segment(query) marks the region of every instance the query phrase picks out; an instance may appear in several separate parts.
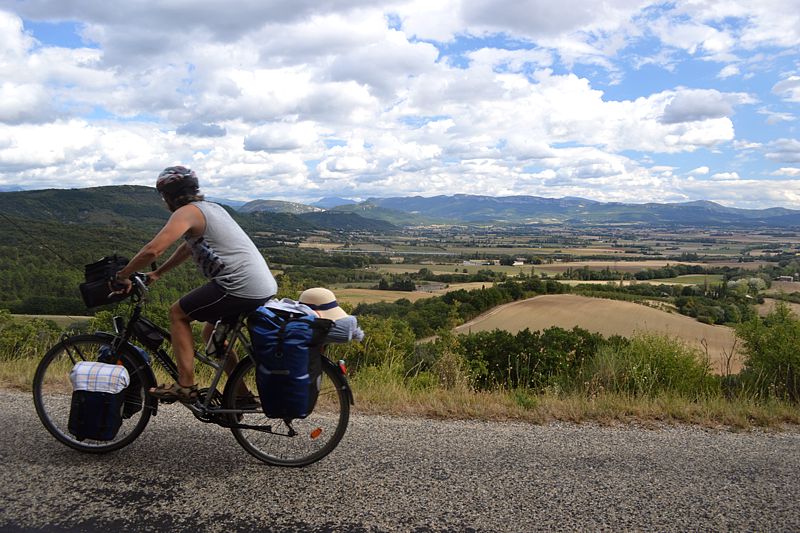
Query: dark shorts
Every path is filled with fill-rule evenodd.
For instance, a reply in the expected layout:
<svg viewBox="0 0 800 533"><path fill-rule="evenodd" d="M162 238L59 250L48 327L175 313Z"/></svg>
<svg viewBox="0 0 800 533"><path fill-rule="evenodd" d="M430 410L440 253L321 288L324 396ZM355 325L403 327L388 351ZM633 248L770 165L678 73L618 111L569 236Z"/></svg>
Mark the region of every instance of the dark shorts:
<svg viewBox="0 0 800 533"><path fill-rule="evenodd" d="M233 323L240 314L254 310L270 298L254 299L242 298L228 294L221 286L214 282L210 282L185 295L179 301L180 308L193 320L214 323L218 320Z"/></svg>

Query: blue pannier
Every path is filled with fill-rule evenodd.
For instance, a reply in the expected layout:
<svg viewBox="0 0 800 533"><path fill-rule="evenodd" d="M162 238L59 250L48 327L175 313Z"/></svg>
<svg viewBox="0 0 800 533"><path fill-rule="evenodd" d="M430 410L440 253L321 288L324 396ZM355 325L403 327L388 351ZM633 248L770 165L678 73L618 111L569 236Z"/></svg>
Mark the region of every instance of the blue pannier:
<svg viewBox="0 0 800 533"><path fill-rule="evenodd" d="M267 417L286 419L305 418L312 412L318 396L321 376L321 354L318 345L332 325L332 321L307 315L278 314L264 307L260 307L248 317L248 322L256 365L256 383L263 411Z"/></svg>

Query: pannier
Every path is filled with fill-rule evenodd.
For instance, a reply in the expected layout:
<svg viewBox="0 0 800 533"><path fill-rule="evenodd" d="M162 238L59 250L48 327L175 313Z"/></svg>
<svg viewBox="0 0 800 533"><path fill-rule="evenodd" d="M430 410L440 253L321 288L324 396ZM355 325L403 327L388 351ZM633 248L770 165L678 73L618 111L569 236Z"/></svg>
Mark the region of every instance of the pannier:
<svg viewBox="0 0 800 533"><path fill-rule="evenodd" d="M91 308L120 301L128 297L128 294L110 294L109 282L116 274L120 270L128 263L128 259L121 257L115 255L105 257L94 263L85 265L85 281L79 285L80 292L85 305L89 308Z"/></svg>
<svg viewBox="0 0 800 533"><path fill-rule="evenodd" d="M256 383L263 411L267 417L286 419L305 418L313 411L318 397L321 380L322 366L320 344L332 325L332 321L308 315L279 314L270 309L261 306L247 317L256 365Z"/></svg>
<svg viewBox="0 0 800 533"><path fill-rule="evenodd" d="M122 412L124 400L122 392L129 384L128 372L123 365L115 365L98 362L83 361L76 364L70 374L73 390L67 430L79 441L90 439L101 441L109 441L114 439L122 423Z"/></svg>

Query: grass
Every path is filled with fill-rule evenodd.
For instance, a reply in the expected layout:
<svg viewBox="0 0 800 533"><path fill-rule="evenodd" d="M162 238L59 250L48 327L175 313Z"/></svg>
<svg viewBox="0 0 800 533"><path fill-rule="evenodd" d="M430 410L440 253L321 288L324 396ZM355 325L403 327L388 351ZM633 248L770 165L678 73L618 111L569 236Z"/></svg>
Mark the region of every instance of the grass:
<svg viewBox="0 0 800 533"><path fill-rule="evenodd" d="M20 322L20 323L29 321L35 318L52 321L60 328L65 328L76 323L86 323L93 317L87 316L52 315L41 315L19 314L12 314L11 316L15 322Z"/></svg>
<svg viewBox="0 0 800 533"><path fill-rule="evenodd" d="M653 427L672 424L690 424L704 427L743 430L758 428L779 429L800 424L800 412L795 405L779 401L727 400L717 395L694 400L668 393L643 398L620 393L604 392L587 393L550 391L540 394L534 394L521 390L476 391L463 384L448 389L431 382L416 387L413 380L405 380L388 366L365 368L350 379L356 402L354 409L356 413L419 417L439 419L472 419L490 421L520 421L541 424L558 421L581 423L589 422L610 425L634 423ZM0 388L30 392L38 359L23 358L0 361ZM200 382L211 377L204 372L197 372ZM158 379L167 379L162 372Z"/></svg>
<svg viewBox="0 0 800 533"><path fill-rule="evenodd" d="M719 397L692 400L679 396L662 394L649 398L607 392L589 396L579 393L556 393L530 394L524 391L495 391L447 390L439 388L428 390L413 390L367 383L357 377L353 384L357 413L386 414L444 419L473 419L493 421L522 421L538 424L560 421L578 423L590 422L608 425L633 423L652 426L675 424L685 424L736 429L771 428L800 425L800 412L796 406L783 402L756 402L748 400L729 401Z"/></svg>

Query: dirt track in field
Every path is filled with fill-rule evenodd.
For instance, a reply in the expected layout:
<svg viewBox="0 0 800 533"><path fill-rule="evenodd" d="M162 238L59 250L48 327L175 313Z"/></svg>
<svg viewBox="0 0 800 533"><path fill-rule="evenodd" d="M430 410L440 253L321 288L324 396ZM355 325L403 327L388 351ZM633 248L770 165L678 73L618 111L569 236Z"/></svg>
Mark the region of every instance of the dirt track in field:
<svg viewBox="0 0 800 533"><path fill-rule="evenodd" d="M613 335L631 336L634 332L645 331L662 333L681 339L689 345L705 351L704 343L706 343L713 370L720 373L724 371L725 352L730 353L735 344L735 336L732 328L724 326L711 326L682 315L669 313L638 304L628 302L571 295L545 295L500 306L457 328L456 332L463 333L500 329L515 333L524 329L541 330L554 326L570 329L576 326L608 336ZM731 362L733 372L738 372L741 366L740 356L736 356Z"/></svg>

